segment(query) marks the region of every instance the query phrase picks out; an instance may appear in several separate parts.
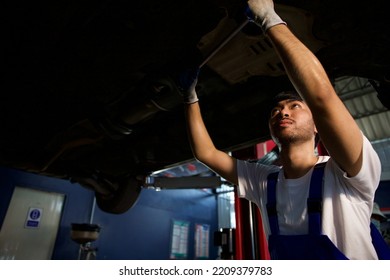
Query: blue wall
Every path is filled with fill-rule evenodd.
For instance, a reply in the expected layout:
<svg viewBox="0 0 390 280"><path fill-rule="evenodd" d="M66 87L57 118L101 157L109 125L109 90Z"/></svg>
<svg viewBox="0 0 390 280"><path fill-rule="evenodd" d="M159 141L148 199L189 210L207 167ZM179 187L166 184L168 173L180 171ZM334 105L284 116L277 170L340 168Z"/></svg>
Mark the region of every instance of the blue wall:
<svg viewBox="0 0 390 280"><path fill-rule="evenodd" d="M70 239L70 227L71 223L80 223L88 221L91 213L91 206L93 202L93 193L77 184L72 184L68 181L31 174L15 170L0 168L0 226L3 223L12 194L15 186L38 189L44 191L50 191L64 194L66 195L61 221L53 254L53 259L77 259L78 255L78 245Z"/></svg>
<svg viewBox="0 0 390 280"><path fill-rule="evenodd" d="M151 190L144 189L141 194L135 206L125 213L119 216L109 214L96 210L94 222L102 226L101 234L95 245L98 247L98 259L169 259L172 225L173 220L187 221L190 222L188 257L190 259L194 259L194 228L196 223L210 225L210 258L214 260L217 256L216 248L212 245L213 232L217 230L217 212L216 197L208 191L194 190L167 190L159 192Z"/></svg>
<svg viewBox="0 0 390 280"><path fill-rule="evenodd" d="M138 200L134 206L124 214L116 215L103 212L97 207L93 213L93 223L98 224L102 227L99 239L91 244L98 249L96 258L109 260L124 259L169 259L172 224L173 220L189 221L190 226L188 259L194 259L194 230L195 224L208 224L210 228L210 259L217 259L217 248L213 244L213 233L218 230L216 197L208 190L168 190L157 192L153 190L143 189ZM78 244L70 239L71 223L86 223L90 221L94 197L93 192L84 188L77 184L73 184L65 180L47 177L4 168L0 168L0 225L2 224L15 186L28 187L45 191L51 191L65 194L66 198L60 226L52 258L62 260L78 258Z"/></svg>

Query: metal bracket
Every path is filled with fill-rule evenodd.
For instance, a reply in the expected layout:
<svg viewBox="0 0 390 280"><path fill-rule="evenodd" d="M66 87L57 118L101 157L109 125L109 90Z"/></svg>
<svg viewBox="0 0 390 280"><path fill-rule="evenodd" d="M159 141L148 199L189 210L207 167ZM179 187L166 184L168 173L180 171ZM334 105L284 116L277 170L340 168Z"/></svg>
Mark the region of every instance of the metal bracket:
<svg viewBox="0 0 390 280"><path fill-rule="evenodd" d="M205 177L175 177L171 178L167 177L154 177L150 176L146 178L144 186L145 188L166 189L193 189L214 188L219 188L222 184L221 178L217 176Z"/></svg>

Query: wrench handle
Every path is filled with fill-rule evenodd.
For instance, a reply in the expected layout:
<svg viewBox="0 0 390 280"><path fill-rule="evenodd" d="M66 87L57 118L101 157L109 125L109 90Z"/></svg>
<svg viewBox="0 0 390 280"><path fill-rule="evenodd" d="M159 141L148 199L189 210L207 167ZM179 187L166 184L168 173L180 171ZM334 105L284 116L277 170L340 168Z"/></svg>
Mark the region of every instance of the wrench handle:
<svg viewBox="0 0 390 280"><path fill-rule="evenodd" d="M206 63L220 51L232 38L234 38L237 33L240 32L243 27L246 26L250 19L247 18L244 22L243 22L234 30L212 51L203 61L199 66L199 68L203 67Z"/></svg>

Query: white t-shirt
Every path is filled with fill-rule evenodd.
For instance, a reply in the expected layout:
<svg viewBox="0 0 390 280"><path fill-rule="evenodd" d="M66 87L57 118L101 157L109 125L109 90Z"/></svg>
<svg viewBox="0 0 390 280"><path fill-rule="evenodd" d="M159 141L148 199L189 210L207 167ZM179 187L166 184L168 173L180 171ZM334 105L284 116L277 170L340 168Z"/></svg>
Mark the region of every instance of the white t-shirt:
<svg viewBox="0 0 390 280"><path fill-rule="evenodd" d="M324 181L322 223L322 233L328 236L333 243L350 259L377 259L377 255L371 241L370 228L369 226L375 192L380 180L381 164L377 154L366 137L364 137L363 146L363 161L362 168L356 176L350 177L330 158L326 156L319 157L318 163L328 161L324 173ZM266 207L267 199L267 176L271 173L280 170L278 179L276 195L278 218L280 234L287 235L307 234L308 230L307 199L309 191L312 169L299 179L285 179L283 168L245 161L238 160L238 195L253 202L259 207L262 216L265 233L269 236L270 231Z"/></svg>

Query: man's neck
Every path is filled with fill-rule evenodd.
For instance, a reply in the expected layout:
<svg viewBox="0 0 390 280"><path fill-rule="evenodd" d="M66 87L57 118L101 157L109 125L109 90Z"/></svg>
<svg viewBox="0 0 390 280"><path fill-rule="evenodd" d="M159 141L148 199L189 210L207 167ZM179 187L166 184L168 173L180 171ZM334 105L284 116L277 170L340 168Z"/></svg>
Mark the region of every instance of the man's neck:
<svg viewBox="0 0 390 280"><path fill-rule="evenodd" d="M303 176L317 163L318 159L314 152L313 145L290 145L287 147L282 147L280 154L280 160L284 170L284 174L287 179L294 179L299 178Z"/></svg>

